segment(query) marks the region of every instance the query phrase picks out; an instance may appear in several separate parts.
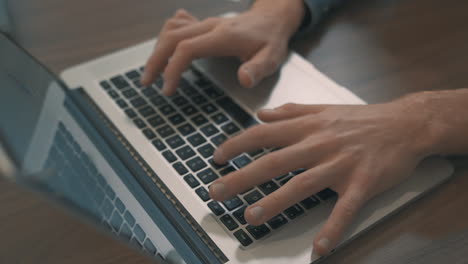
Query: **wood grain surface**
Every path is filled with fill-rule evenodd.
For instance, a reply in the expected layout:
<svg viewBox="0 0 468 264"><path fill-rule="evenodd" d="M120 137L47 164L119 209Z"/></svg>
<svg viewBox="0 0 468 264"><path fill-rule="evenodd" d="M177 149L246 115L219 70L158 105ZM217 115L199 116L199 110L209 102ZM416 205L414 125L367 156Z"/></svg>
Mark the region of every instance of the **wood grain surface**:
<svg viewBox="0 0 468 264"><path fill-rule="evenodd" d="M304 56L331 78L350 89L370 103L386 102L410 92L468 87L468 1L452 0L357 0L349 1L335 12L310 35L293 43L291 47ZM56 73L63 69L156 36L164 21L178 8L185 8L202 18L230 11L242 11L248 6L247 1L236 2L219 0L141 0L137 1L129 0L9 0L14 38ZM376 227L334 254L324 263L456 263L468 263L468 169L466 159L459 159L455 176L447 183ZM116 263L152 263L147 259L119 243L83 224L47 203L7 182L0 181L0 263Z"/></svg>

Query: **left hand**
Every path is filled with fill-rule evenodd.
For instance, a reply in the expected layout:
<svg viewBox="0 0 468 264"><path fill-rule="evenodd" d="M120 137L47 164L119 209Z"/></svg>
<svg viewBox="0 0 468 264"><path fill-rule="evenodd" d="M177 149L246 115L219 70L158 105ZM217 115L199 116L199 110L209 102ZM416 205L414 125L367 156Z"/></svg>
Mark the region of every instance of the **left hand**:
<svg viewBox="0 0 468 264"><path fill-rule="evenodd" d="M214 182L210 187L210 194L215 200L223 201L252 187L299 168L305 168L306 171L296 176L283 186L246 209L245 218L250 225L260 225L291 206L326 188L330 188L338 193L338 200L328 220L314 240L314 252L320 255L328 254L341 240L347 227L361 207L375 195L394 186L410 175L420 161L430 154L430 146L433 141L428 114L421 109L416 96L409 96L390 103L371 105L305 105L287 104L276 109L259 112L258 117L266 123L251 128L239 135L227 141L216 150L214 158L216 163L222 164L242 153L266 147L282 147L282 149L264 156L245 167Z"/></svg>

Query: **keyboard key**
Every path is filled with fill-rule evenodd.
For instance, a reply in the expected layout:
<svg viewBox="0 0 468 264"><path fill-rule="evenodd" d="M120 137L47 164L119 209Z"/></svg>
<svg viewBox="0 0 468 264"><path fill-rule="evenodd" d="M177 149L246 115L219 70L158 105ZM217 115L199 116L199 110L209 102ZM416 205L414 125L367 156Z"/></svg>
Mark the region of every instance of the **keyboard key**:
<svg viewBox="0 0 468 264"><path fill-rule="evenodd" d="M167 101L161 96L155 96L150 99L150 100L153 105L158 107L163 105L167 104Z"/></svg>
<svg viewBox="0 0 468 264"><path fill-rule="evenodd" d="M270 233L270 229L264 224L259 226L254 226L248 225L246 228L247 231L256 239L260 239L269 233Z"/></svg>
<svg viewBox="0 0 468 264"><path fill-rule="evenodd" d="M169 163L171 163L177 160L176 156L169 150L166 150L166 151L162 153L162 154Z"/></svg>
<svg viewBox="0 0 468 264"><path fill-rule="evenodd" d="M195 132L195 128L190 124L189 123L185 123L185 124L180 126L177 128L180 133L184 136L186 136L194 132Z"/></svg>
<svg viewBox="0 0 468 264"><path fill-rule="evenodd" d="M133 85L138 88L140 88L138 89L144 88L139 79L135 80L133 80Z"/></svg>
<svg viewBox="0 0 468 264"><path fill-rule="evenodd" d="M136 112L132 109L127 109L126 108L125 113L129 118L135 118L137 116Z"/></svg>
<svg viewBox="0 0 468 264"><path fill-rule="evenodd" d="M114 212L110 221L110 224L113 229L117 232L119 231L121 226L123 222L123 218L120 215L120 214L115 211Z"/></svg>
<svg viewBox="0 0 468 264"><path fill-rule="evenodd" d="M116 207L120 213L124 213L125 209L125 205L123 203L120 199L121 198L117 198L115 202Z"/></svg>
<svg viewBox="0 0 468 264"><path fill-rule="evenodd" d="M229 166L224 169L220 171L221 176L226 176L226 175L235 171L237 170L232 166Z"/></svg>
<svg viewBox="0 0 468 264"><path fill-rule="evenodd" d="M287 177L289 178L286 178L280 181L280 185L282 185L282 186L286 184L288 181L292 179L292 177Z"/></svg>
<svg viewBox="0 0 468 264"><path fill-rule="evenodd" d="M140 78L140 73L138 71L134 70L130 71L125 74L127 78L131 79L135 79Z"/></svg>
<svg viewBox="0 0 468 264"><path fill-rule="evenodd" d="M101 87L105 90L110 90L112 88L110 84L106 81L102 81L99 83Z"/></svg>
<svg viewBox="0 0 468 264"><path fill-rule="evenodd" d="M159 109L165 116L166 114L166 116L171 114L175 112L175 110L171 105L165 104L167 105L160 106Z"/></svg>
<svg viewBox="0 0 468 264"><path fill-rule="evenodd" d="M182 176L186 174L188 171L186 167L180 162L177 162L173 164L173 168Z"/></svg>
<svg viewBox="0 0 468 264"><path fill-rule="evenodd" d="M124 77L119 75L112 78L110 80L113 85L120 90L125 88L128 87L129 87L129 83L126 81Z"/></svg>
<svg viewBox="0 0 468 264"><path fill-rule="evenodd" d="M155 84L159 89L163 89L162 88L164 84L164 82L162 76L158 76L156 79Z"/></svg>
<svg viewBox="0 0 468 264"><path fill-rule="evenodd" d="M260 150L253 151L248 153L250 157L254 158L255 157L263 153L264 153L263 149L258 149Z"/></svg>
<svg viewBox="0 0 468 264"><path fill-rule="evenodd" d="M217 114L216 114L211 117L214 122L219 125L229 120L228 119L223 113L219 113Z"/></svg>
<svg viewBox="0 0 468 264"><path fill-rule="evenodd" d="M192 157L196 154L191 147L187 146L186 146L177 150L176 153L182 160L184 160L188 159Z"/></svg>
<svg viewBox="0 0 468 264"><path fill-rule="evenodd" d="M292 171L292 174L297 175L302 173L306 171L307 170L303 168L299 168L299 169Z"/></svg>
<svg viewBox="0 0 468 264"><path fill-rule="evenodd" d="M170 136L174 134L175 132L170 126L166 125L157 129L158 134L163 138L169 137Z"/></svg>
<svg viewBox="0 0 468 264"><path fill-rule="evenodd" d="M186 163L189 168L194 172L196 172L206 167L207 165L200 157L196 157L190 160Z"/></svg>
<svg viewBox="0 0 468 264"><path fill-rule="evenodd" d="M124 217L126 221L130 227L133 227L136 221L132 214L128 211L126 211L124 215Z"/></svg>
<svg viewBox="0 0 468 264"><path fill-rule="evenodd" d="M210 137L213 135L218 133L219 131L216 127L211 124L210 124L206 126L205 125L202 129L201 127L201 130L205 136Z"/></svg>
<svg viewBox="0 0 468 264"><path fill-rule="evenodd" d="M210 104L207 104L201 107L202 111L203 111L207 114L211 114L217 111L217 109L213 104L209 103Z"/></svg>
<svg viewBox="0 0 468 264"><path fill-rule="evenodd" d="M185 144L185 141L178 135L176 135L171 137L167 139L166 138L166 142L171 148L175 149Z"/></svg>
<svg viewBox="0 0 468 264"><path fill-rule="evenodd" d="M203 104L207 102L207 99L202 95L197 95L199 96L192 97L192 101L196 104L199 105Z"/></svg>
<svg viewBox="0 0 468 264"><path fill-rule="evenodd" d="M130 228L127 224L124 224L121 229L119 233L119 236L123 238L125 241L129 241L132 235L132 232Z"/></svg>
<svg viewBox="0 0 468 264"><path fill-rule="evenodd" d="M128 105L123 99L120 99L116 100L117 105L121 108L125 108L129 106Z"/></svg>
<svg viewBox="0 0 468 264"><path fill-rule="evenodd" d="M157 127L166 123L164 119L159 115L156 115L152 117L148 119L147 119L149 123L152 127Z"/></svg>
<svg viewBox="0 0 468 264"><path fill-rule="evenodd" d="M221 128L226 134L231 135L232 135L240 131L240 128L233 123L231 122L222 126Z"/></svg>
<svg viewBox="0 0 468 264"><path fill-rule="evenodd" d="M146 88L141 91L146 97L150 97L158 94L156 90L152 87L148 87Z"/></svg>
<svg viewBox="0 0 468 264"><path fill-rule="evenodd" d="M278 176L274 178L278 181L284 179L284 178L292 176L290 173L286 173L286 174L279 176Z"/></svg>
<svg viewBox="0 0 468 264"><path fill-rule="evenodd" d="M138 95L136 91L134 90L132 89L134 88L129 88L127 89L123 91L122 90L122 94L123 94L125 98L129 99L134 97Z"/></svg>
<svg viewBox="0 0 468 264"><path fill-rule="evenodd" d="M232 217L228 214L226 214L220 218L221 222L227 227L227 229L231 231L234 230L239 227L239 226Z"/></svg>
<svg viewBox="0 0 468 264"><path fill-rule="evenodd" d="M300 203L304 208L309 209L310 209L318 205L321 202L318 199L313 196L311 196L301 201Z"/></svg>
<svg viewBox="0 0 468 264"><path fill-rule="evenodd" d="M109 199L107 197L104 201L102 208L102 211L103 215L106 219L110 217L112 213L113 209L113 207Z"/></svg>
<svg viewBox="0 0 468 264"><path fill-rule="evenodd" d="M219 203L215 201L212 201L207 204L211 211L217 216L218 216L222 215L225 211L220 205Z"/></svg>
<svg viewBox="0 0 468 264"><path fill-rule="evenodd" d="M223 95L224 93L220 90L216 88L212 87L207 88L202 91L205 92L206 95L212 99L215 99Z"/></svg>
<svg viewBox="0 0 468 264"><path fill-rule="evenodd" d="M200 147L197 149L200 154L205 158L208 158L212 156L215 150L215 148L210 144L205 144L204 146Z"/></svg>
<svg viewBox="0 0 468 264"><path fill-rule="evenodd" d="M206 201L210 200L210 197L208 191L203 187L199 187L201 188L196 189L196 191L195 191L200 198L204 201Z"/></svg>
<svg viewBox="0 0 468 264"><path fill-rule="evenodd" d="M280 214L267 221L267 222L272 229L276 229L282 226L288 222L288 220L281 214Z"/></svg>
<svg viewBox="0 0 468 264"><path fill-rule="evenodd" d="M137 127L141 129L145 127L146 127L146 123L141 119L139 118L134 119L133 121Z"/></svg>
<svg viewBox="0 0 468 264"><path fill-rule="evenodd" d="M137 97L133 99L129 102L136 108L138 108L144 105L146 105L146 101L142 98L141 97Z"/></svg>
<svg viewBox="0 0 468 264"><path fill-rule="evenodd" d="M180 90L182 90L185 94L189 96L194 96L192 95L198 94L198 93L194 87L185 79L181 79L180 84Z"/></svg>
<svg viewBox="0 0 468 264"><path fill-rule="evenodd" d="M222 202L226 208L230 211L231 211L243 205L243 203L241 199L239 197L235 196L235 197L228 200L226 200Z"/></svg>
<svg viewBox="0 0 468 264"><path fill-rule="evenodd" d="M209 161L209 163L211 166L212 167L218 170L226 166L228 164L224 164L220 165L215 163L212 157Z"/></svg>
<svg viewBox="0 0 468 264"><path fill-rule="evenodd" d="M290 219L293 219L300 215L304 213L304 211L300 206L296 205L293 206L289 208L284 211L285 215Z"/></svg>
<svg viewBox="0 0 468 264"><path fill-rule="evenodd" d="M147 106L140 108L138 111L142 116L146 118L147 117L148 117L156 113L154 109L152 107L147 105Z"/></svg>
<svg viewBox="0 0 468 264"><path fill-rule="evenodd" d="M181 115L180 114L176 114L168 118L168 119L172 124L176 126L184 122L185 122L186 119Z"/></svg>
<svg viewBox="0 0 468 264"><path fill-rule="evenodd" d="M251 238L241 229L233 233L234 235L243 246L245 247L249 245L253 242Z"/></svg>
<svg viewBox="0 0 468 264"><path fill-rule="evenodd" d="M248 165L248 164L252 162L252 160L246 155L241 155L233 160L233 162L239 169L244 167Z"/></svg>
<svg viewBox="0 0 468 264"><path fill-rule="evenodd" d="M258 124L258 122L248 113L244 110L236 103L230 98L226 97L217 100L216 102L218 105L220 107L228 113L233 119L239 123L242 127L247 128L254 125Z"/></svg>
<svg viewBox="0 0 468 264"><path fill-rule="evenodd" d="M187 139L193 147L196 147L206 142L206 140L201 134L197 133L193 135L187 138Z"/></svg>
<svg viewBox="0 0 468 264"><path fill-rule="evenodd" d="M152 143L156 148L158 151L162 151L162 150L166 149L166 145L159 139L156 139L152 141Z"/></svg>
<svg viewBox="0 0 468 264"><path fill-rule="evenodd" d="M197 174L197 176L204 184L208 184L212 182L218 178L217 174L210 168L206 169Z"/></svg>
<svg viewBox="0 0 468 264"><path fill-rule="evenodd" d="M130 243L132 247L138 250L143 250L143 246L142 245L138 240L136 237L132 237L134 238L131 238Z"/></svg>
<svg viewBox="0 0 468 264"><path fill-rule="evenodd" d="M196 178L191 174L190 174L184 177L185 182L192 188L194 188L200 185L200 184Z"/></svg>
<svg viewBox="0 0 468 264"><path fill-rule="evenodd" d="M265 183L258 186L261 191L266 195L268 195L273 192L277 190L280 187L277 184L272 181L269 181Z"/></svg>
<svg viewBox="0 0 468 264"><path fill-rule="evenodd" d="M255 190L247 194L243 197L246 202L251 205L263 198L263 196L259 191Z"/></svg>
<svg viewBox="0 0 468 264"><path fill-rule="evenodd" d="M153 243L152 243L150 239L147 238L144 243L145 250L146 249L151 255L155 255L157 252L157 250Z"/></svg>
<svg viewBox="0 0 468 264"><path fill-rule="evenodd" d="M172 99L172 101L176 106L181 107L187 104L188 103L190 102L185 98L181 96L177 96Z"/></svg>
<svg viewBox="0 0 468 264"><path fill-rule="evenodd" d="M112 90L109 90L108 93L111 98L115 99L119 97L119 95L116 91Z"/></svg>
<svg viewBox="0 0 468 264"><path fill-rule="evenodd" d="M143 130L143 133L146 137L147 138L150 140L154 139L156 136L155 134L151 129L147 128Z"/></svg>
<svg viewBox="0 0 468 264"><path fill-rule="evenodd" d="M198 112L198 111L195 107L191 105L188 105L182 108L182 112L187 116L193 115L194 114Z"/></svg>
<svg viewBox="0 0 468 264"><path fill-rule="evenodd" d="M220 146L223 143L228 139L226 135L222 134L220 134L216 136L211 139L211 142L215 144L216 146Z"/></svg>
<svg viewBox="0 0 468 264"><path fill-rule="evenodd" d="M207 80L205 76L201 75L200 75L198 79L195 81L195 85L196 84L200 87L205 87L205 88L209 86L212 86L212 84L208 79Z"/></svg>
<svg viewBox="0 0 468 264"><path fill-rule="evenodd" d="M244 217L245 210L247 207L248 206L244 206L239 209L233 212L233 216L243 225L247 223Z"/></svg>
<svg viewBox="0 0 468 264"><path fill-rule="evenodd" d="M328 188L327 188L317 193L317 195L318 197L323 200L327 200L333 198L335 198L337 195L337 193L332 190Z"/></svg>
<svg viewBox="0 0 468 264"><path fill-rule="evenodd" d="M137 241L143 242L144 238L145 240L146 235L145 233L139 224L137 224L134 228L134 233L135 237L139 240Z"/></svg>
<svg viewBox="0 0 468 264"><path fill-rule="evenodd" d="M194 124L198 126L204 125L204 124L208 122L208 118L207 120L203 115L200 114L196 116L191 119Z"/></svg>

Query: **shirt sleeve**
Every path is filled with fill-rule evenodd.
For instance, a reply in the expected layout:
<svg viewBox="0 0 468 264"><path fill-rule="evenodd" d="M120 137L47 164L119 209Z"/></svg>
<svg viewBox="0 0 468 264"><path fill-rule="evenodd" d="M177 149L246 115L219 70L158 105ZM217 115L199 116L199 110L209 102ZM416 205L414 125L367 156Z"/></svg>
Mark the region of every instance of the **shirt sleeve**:
<svg viewBox="0 0 468 264"><path fill-rule="evenodd" d="M303 35L311 31L320 21L324 19L329 12L341 4L345 0L304 0L306 10L306 14L302 23L296 35L297 36Z"/></svg>

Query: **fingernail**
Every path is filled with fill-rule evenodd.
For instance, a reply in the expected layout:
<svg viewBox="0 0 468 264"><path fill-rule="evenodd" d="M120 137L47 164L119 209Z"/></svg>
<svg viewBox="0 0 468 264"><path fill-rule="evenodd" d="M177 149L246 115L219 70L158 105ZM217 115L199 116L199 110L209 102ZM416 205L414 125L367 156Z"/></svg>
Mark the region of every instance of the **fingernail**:
<svg viewBox="0 0 468 264"><path fill-rule="evenodd" d="M226 192L226 187L224 183L213 183L209 188L213 196L219 200L223 200L225 199L221 199L225 196Z"/></svg>
<svg viewBox="0 0 468 264"><path fill-rule="evenodd" d="M261 220L263 218L264 212L264 208L259 206L257 206L250 209L250 213L254 219L259 220Z"/></svg>
<svg viewBox="0 0 468 264"><path fill-rule="evenodd" d="M248 88L251 88L256 85L256 80L254 75L252 71L249 67L244 67L243 70L246 74L250 80L250 87Z"/></svg>
<svg viewBox="0 0 468 264"><path fill-rule="evenodd" d="M317 243L319 247L321 247L323 251L327 251L328 253L329 249L330 243L329 239L325 238L321 238L318 242L319 243Z"/></svg>

